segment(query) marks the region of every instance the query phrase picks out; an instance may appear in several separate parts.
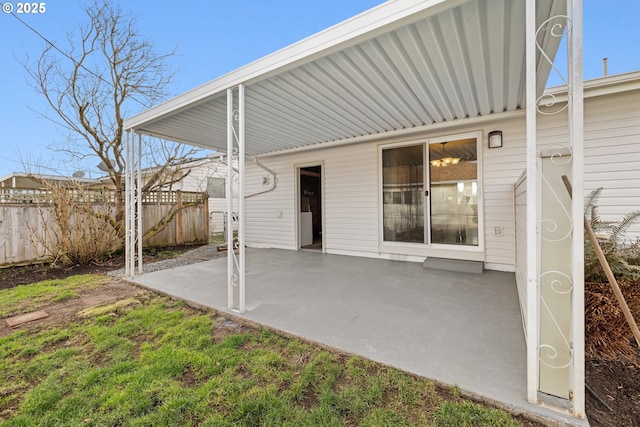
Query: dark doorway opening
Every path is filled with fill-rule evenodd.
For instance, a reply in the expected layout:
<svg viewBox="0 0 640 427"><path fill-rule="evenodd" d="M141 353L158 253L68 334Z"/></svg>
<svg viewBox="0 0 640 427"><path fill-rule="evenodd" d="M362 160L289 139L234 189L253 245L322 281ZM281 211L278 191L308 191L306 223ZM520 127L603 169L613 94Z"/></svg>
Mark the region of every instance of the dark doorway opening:
<svg viewBox="0 0 640 427"><path fill-rule="evenodd" d="M304 249L313 249L322 250L322 236L323 232L322 225L323 221L322 214L322 168L319 164L318 166L302 167L299 170L299 183L300 219L299 223L300 231L300 247Z"/></svg>

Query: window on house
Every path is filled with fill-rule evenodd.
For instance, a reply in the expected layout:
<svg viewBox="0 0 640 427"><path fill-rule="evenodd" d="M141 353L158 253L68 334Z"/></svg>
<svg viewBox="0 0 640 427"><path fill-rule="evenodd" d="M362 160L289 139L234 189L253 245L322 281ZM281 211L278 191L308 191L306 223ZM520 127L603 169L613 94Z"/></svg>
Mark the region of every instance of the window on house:
<svg viewBox="0 0 640 427"><path fill-rule="evenodd" d="M224 199L226 195L226 182L225 178L211 177L207 177L207 191L210 198Z"/></svg>

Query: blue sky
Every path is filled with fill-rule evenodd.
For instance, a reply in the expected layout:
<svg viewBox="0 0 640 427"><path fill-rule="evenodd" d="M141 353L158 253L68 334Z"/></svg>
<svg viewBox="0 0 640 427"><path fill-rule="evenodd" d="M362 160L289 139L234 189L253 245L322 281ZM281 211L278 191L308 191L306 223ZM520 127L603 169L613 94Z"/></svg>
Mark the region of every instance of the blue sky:
<svg viewBox="0 0 640 427"><path fill-rule="evenodd" d="M170 62L180 70L171 88L171 94L177 95L379 4L381 0L130 0L121 2L122 9L136 16L140 32L155 45L158 52L163 53L177 47L177 55ZM62 156L47 149L53 143L64 140L66 133L33 111L46 111L46 106L29 85L21 63L28 57L36 59L45 46L45 42L11 15L0 12L0 178L10 172L24 170L23 162L50 165L56 170L39 170L44 173L72 174L78 166L55 161ZM602 57L609 57L609 75L640 70L640 26L636 22L640 16L640 0L584 0L584 78L589 79L602 76ZM73 31L84 18L83 5L87 2L78 0L45 0L46 12L40 15L20 14L22 19L50 40L63 43L67 32ZM97 170L92 170L87 176L97 176ZM16 8L18 1L9 1ZM560 84L555 78L550 84Z"/></svg>

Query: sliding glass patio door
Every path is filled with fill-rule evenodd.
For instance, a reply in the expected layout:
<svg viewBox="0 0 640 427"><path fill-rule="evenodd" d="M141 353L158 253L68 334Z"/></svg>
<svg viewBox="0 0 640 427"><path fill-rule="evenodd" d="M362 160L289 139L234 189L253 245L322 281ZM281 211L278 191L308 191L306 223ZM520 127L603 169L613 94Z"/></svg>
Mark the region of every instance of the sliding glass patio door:
<svg viewBox="0 0 640 427"><path fill-rule="evenodd" d="M434 244L465 245L478 246L478 196L477 151L476 138L460 140L429 143L430 221L430 242Z"/></svg>
<svg viewBox="0 0 640 427"><path fill-rule="evenodd" d="M383 173L383 237L385 241L423 243L425 239L424 167L424 144L385 149L382 153Z"/></svg>
<svg viewBox="0 0 640 427"><path fill-rule="evenodd" d="M477 138L467 138L452 140L438 140L418 144L388 147L382 149L383 240L389 242L399 242L472 246L479 246L478 219L479 193L478 188L478 151Z"/></svg>

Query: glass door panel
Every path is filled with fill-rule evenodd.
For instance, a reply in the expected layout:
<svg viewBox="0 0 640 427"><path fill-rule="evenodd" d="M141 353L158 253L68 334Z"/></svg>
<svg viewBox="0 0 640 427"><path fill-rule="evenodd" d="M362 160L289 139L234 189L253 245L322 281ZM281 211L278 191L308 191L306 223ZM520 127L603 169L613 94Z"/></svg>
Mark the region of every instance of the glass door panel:
<svg viewBox="0 0 640 427"><path fill-rule="evenodd" d="M429 144L430 219L430 243L435 244L445 244L478 246L478 192L477 169L477 142L475 138L462 140L433 143Z"/></svg>
<svg viewBox="0 0 640 427"><path fill-rule="evenodd" d="M383 241L409 242L424 243L424 161L424 144L386 149L382 150L383 176Z"/></svg>

